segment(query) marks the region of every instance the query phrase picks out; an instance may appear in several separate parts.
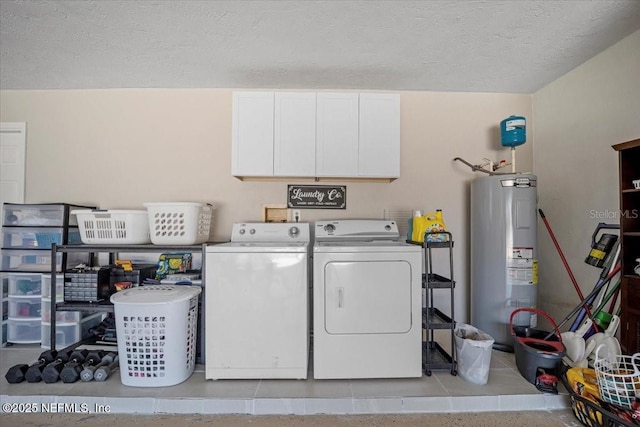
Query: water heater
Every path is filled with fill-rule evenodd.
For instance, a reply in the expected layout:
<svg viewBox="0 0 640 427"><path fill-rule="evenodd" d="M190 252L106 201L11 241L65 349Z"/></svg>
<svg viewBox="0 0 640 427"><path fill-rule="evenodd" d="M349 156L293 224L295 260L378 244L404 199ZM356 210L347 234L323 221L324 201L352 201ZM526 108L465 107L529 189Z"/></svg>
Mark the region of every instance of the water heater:
<svg viewBox="0 0 640 427"><path fill-rule="evenodd" d="M537 307L537 197L537 176L525 174L496 174L477 178L471 184L471 324L492 336L495 341L494 348L509 351L513 349L513 340L510 330L510 315L515 309L523 307ZM513 326L527 326L534 327L538 324L536 316L530 312L520 312L514 317Z"/></svg>

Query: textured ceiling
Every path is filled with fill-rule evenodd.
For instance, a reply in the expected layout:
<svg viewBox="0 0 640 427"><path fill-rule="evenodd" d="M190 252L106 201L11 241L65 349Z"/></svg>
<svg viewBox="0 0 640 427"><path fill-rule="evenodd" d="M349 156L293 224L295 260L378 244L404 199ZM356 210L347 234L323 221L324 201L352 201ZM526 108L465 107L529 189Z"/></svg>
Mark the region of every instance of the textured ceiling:
<svg viewBox="0 0 640 427"><path fill-rule="evenodd" d="M171 88L275 88L405 90L532 93L640 28L640 0L612 1L536 1L157 1L73 0L24 1L0 0L0 89Z"/></svg>

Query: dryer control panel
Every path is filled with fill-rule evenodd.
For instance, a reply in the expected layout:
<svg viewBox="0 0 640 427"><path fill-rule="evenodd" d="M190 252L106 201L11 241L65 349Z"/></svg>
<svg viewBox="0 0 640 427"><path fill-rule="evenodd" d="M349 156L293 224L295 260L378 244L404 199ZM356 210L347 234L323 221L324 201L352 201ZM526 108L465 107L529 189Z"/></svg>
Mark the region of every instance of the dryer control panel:
<svg viewBox="0 0 640 427"><path fill-rule="evenodd" d="M385 220L330 220L328 221L317 221L314 228L316 241L362 241L399 240L399 231L395 221Z"/></svg>
<svg viewBox="0 0 640 427"><path fill-rule="evenodd" d="M234 223L232 230L231 242L310 242L310 228L308 223Z"/></svg>

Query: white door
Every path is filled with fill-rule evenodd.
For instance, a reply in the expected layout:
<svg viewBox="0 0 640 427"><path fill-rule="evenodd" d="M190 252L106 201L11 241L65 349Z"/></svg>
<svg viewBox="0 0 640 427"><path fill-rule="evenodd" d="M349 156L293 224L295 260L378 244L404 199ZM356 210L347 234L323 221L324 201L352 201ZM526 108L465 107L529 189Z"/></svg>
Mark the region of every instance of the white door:
<svg viewBox="0 0 640 427"><path fill-rule="evenodd" d="M275 92L274 159L274 176L305 177L315 177L316 112L316 93L300 92Z"/></svg>
<svg viewBox="0 0 640 427"><path fill-rule="evenodd" d="M316 166L317 176L350 177L357 176L358 172L358 93L317 93L317 127Z"/></svg>
<svg viewBox="0 0 640 427"><path fill-rule="evenodd" d="M412 329L412 274L410 262L405 261L332 261L324 266L325 279L324 285L325 299L325 330L330 335L352 334L405 334Z"/></svg>
<svg viewBox="0 0 640 427"><path fill-rule="evenodd" d="M232 176L273 176L274 111L274 92L233 92L232 119Z"/></svg>
<svg viewBox="0 0 640 427"><path fill-rule="evenodd" d="M400 94L384 94L360 93L359 120L359 162L358 175L362 177L400 177Z"/></svg>
<svg viewBox="0 0 640 427"><path fill-rule="evenodd" d="M26 123L0 123L0 214L2 210L3 203L24 203L25 192L26 156ZM4 213L0 217L4 220Z"/></svg>

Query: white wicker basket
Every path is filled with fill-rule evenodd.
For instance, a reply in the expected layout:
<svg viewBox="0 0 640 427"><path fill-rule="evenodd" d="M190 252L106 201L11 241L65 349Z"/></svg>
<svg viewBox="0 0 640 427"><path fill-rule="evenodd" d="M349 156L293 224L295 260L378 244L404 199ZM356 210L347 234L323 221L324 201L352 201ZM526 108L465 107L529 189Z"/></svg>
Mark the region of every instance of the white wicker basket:
<svg viewBox="0 0 640 427"><path fill-rule="evenodd" d="M150 244L149 230L147 218L147 213L143 210L72 210L71 213L76 215L81 239L84 244Z"/></svg>
<svg viewBox="0 0 640 427"><path fill-rule="evenodd" d="M204 243L209 239L210 228L213 216L214 207L210 204L191 202L170 202L168 203L143 203L147 210L151 242L160 245L188 245Z"/></svg>

